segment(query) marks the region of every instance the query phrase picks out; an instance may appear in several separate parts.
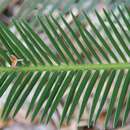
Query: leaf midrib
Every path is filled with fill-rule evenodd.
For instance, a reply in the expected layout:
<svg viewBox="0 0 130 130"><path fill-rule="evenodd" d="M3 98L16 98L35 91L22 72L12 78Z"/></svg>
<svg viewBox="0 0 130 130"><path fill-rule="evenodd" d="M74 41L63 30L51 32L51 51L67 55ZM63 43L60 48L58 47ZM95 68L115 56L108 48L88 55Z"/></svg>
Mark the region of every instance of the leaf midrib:
<svg viewBox="0 0 130 130"><path fill-rule="evenodd" d="M74 65L51 65L53 66L48 65L44 66L40 65L38 66L34 66L14 67L16 68L8 67L0 67L0 72L25 72L32 71L32 72L39 71L43 71L41 72L48 71L52 72L65 71L73 71L84 70L82 71L87 70L107 70L111 69L115 70L124 69L130 69L130 63L118 63L114 64L90 64Z"/></svg>

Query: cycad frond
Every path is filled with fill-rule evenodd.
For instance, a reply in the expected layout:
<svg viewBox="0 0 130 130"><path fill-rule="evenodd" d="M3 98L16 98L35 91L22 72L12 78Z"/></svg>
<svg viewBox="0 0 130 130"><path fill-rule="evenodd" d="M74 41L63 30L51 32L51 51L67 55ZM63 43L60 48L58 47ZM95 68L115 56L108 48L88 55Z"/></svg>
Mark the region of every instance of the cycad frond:
<svg viewBox="0 0 130 130"><path fill-rule="evenodd" d="M40 120L41 122L45 116L47 122L49 121L56 109L63 96L67 94L63 111L61 117L61 125L65 119L69 122L76 107L80 100L81 101L78 119L80 121L81 118L87 104L92 91L96 88L90 111L88 126L94 125L101 112L109 94L111 95L111 98L107 108L107 113L105 123L106 128L110 118L116 101L117 99L117 104L113 126L117 126L121 111L125 105L124 115L122 124L124 125L128 116L130 98L128 89L130 81L130 66L129 62L130 58L129 39L130 24L127 17L124 14L120 8L118 8L122 19L124 23L119 20L113 12L112 13L113 17L110 17L108 12L104 9L104 14L107 20L105 22L97 11L96 14L100 24L104 31L102 35L91 20L86 13L83 13L92 31L88 31L85 27L83 27L80 20L71 13L77 29L80 35L79 38L71 26L67 23L65 18L61 16L62 21L68 30L68 33L65 31L53 16L45 17L46 21L43 21L41 17L37 17L40 24L55 50L52 50L33 30L25 20L18 21L14 20L13 22L22 40L15 36L4 24L0 23L0 42L5 51L0 50L0 58L3 59L0 65L0 97L4 94L8 87L11 88L5 104L2 116L5 120L10 114L13 118L17 114L34 87L36 88L27 112L27 116L32 112L32 122L42 109ZM113 18L117 21L117 26L113 22ZM129 10L126 8L128 15L130 14ZM15 61L22 58L22 61ZM112 93L109 93L111 89ZM106 25L109 24L109 27Z"/></svg>

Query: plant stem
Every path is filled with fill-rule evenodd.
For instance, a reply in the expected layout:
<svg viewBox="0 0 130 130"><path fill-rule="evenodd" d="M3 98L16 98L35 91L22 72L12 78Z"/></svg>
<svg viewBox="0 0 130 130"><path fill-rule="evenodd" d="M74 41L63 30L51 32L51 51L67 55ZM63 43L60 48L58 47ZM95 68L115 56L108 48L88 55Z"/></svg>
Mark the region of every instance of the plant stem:
<svg viewBox="0 0 130 130"><path fill-rule="evenodd" d="M87 70L107 70L114 69L112 70L125 69L130 69L130 64L128 63L123 63L125 64L118 63L120 64L91 64L75 65L63 65L57 66L59 65L47 66L36 66L20 67L13 68L11 67L0 67L0 72L23 72L34 71L32 72L39 71L49 71L53 72L62 71L69 71L84 70L82 71Z"/></svg>

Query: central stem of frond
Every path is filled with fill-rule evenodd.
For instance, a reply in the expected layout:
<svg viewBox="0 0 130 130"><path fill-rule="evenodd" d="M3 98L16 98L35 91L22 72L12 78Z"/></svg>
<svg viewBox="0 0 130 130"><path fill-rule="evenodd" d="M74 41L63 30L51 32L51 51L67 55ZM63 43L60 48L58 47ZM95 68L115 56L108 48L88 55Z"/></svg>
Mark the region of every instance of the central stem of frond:
<svg viewBox="0 0 130 130"><path fill-rule="evenodd" d="M110 69L114 70L129 69L130 69L130 64L128 63L120 63L118 64L90 64L74 65L55 65L49 66L51 65L44 66L38 65L40 66L36 66L20 67L13 68L11 67L0 67L0 72L26 72L31 71L33 72L38 71L42 71L40 72L45 71L55 72L62 71L74 71L83 70L81 71L90 70L110 70Z"/></svg>

